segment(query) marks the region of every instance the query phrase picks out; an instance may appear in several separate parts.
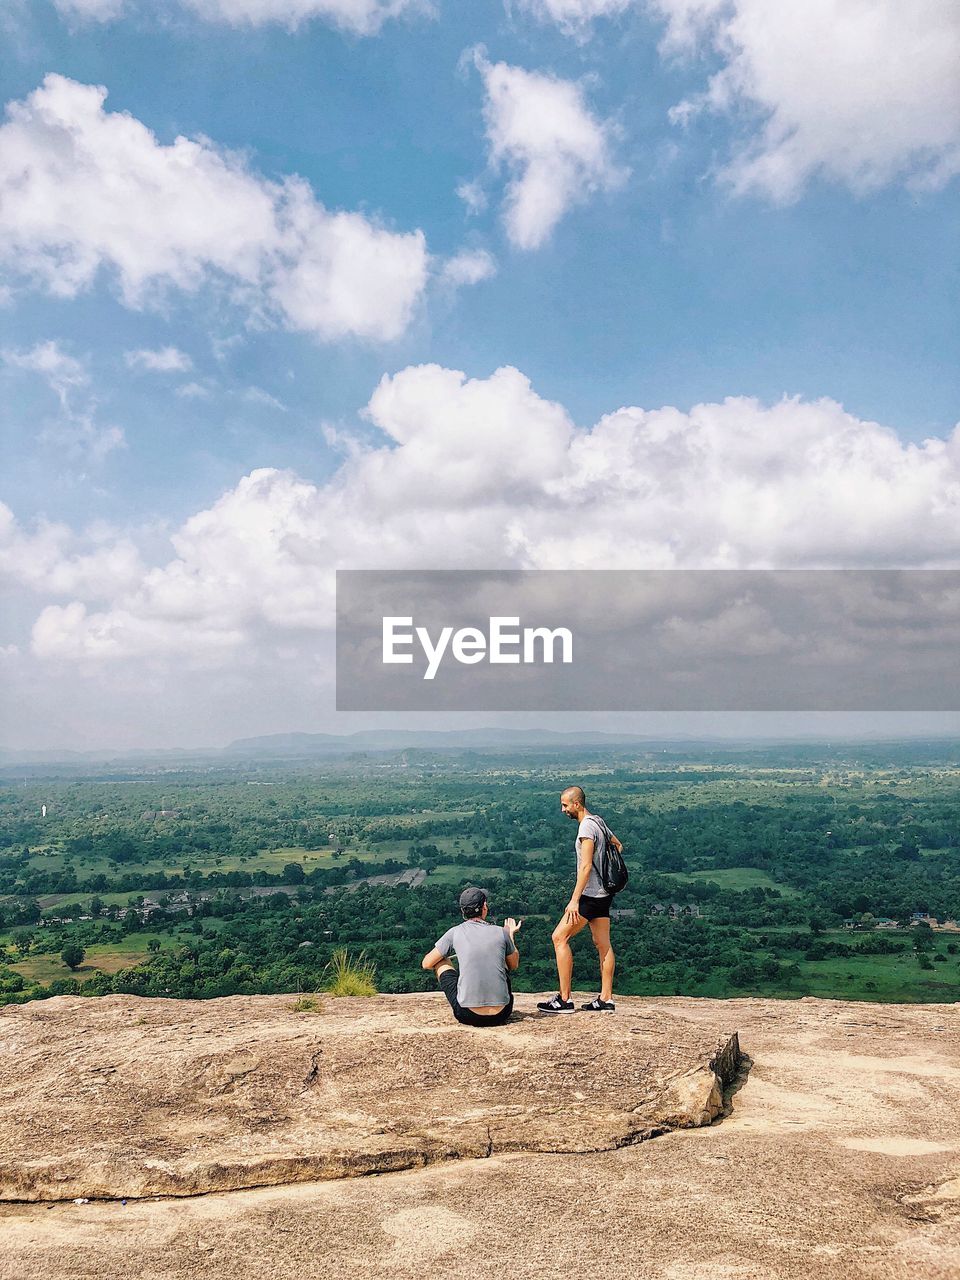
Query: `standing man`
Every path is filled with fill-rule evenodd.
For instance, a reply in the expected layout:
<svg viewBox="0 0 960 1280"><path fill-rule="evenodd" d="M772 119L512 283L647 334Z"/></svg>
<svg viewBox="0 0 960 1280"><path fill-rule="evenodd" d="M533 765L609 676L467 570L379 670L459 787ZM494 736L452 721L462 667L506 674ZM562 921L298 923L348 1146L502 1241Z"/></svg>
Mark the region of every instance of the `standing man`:
<svg viewBox="0 0 960 1280"><path fill-rule="evenodd" d="M571 997L573 955L569 941L588 924L599 956L601 979L601 994L580 1007L585 1011L614 1012L613 985L615 957L610 941L610 912L611 896L602 885L594 861L595 852L599 851L608 835L613 846L620 852L622 845L618 838L608 831L602 819L587 810L585 793L580 786L570 786L561 793L561 810L569 818L578 822L578 834L576 839L577 875L575 887L564 913L552 936L556 956L560 991L549 1001L537 1003L539 1011L552 1014L571 1013L576 1009Z"/></svg>
<svg viewBox="0 0 960 1280"><path fill-rule="evenodd" d="M501 928L487 922L489 905L484 889L469 887L460 894L459 903L463 922L444 933L422 960L422 969L433 970L457 1020L469 1026L501 1025L510 1019L513 1009L513 996L507 973L518 968L519 954L513 938L522 924L509 917ZM448 960L451 950L456 953L460 973Z"/></svg>

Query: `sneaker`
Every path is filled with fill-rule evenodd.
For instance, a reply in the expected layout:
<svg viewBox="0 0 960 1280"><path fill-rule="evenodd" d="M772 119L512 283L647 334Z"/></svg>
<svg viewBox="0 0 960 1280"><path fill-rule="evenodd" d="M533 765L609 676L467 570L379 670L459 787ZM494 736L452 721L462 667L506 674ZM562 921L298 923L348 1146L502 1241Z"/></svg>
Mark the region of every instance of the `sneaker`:
<svg viewBox="0 0 960 1280"><path fill-rule="evenodd" d="M581 1010L585 1011L614 1012L616 1007L614 1002L610 1001L604 1001L599 995L591 1001L580 1006Z"/></svg>
<svg viewBox="0 0 960 1280"><path fill-rule="evenodd" d="M575 1011L575 1006L573 1000L563 1001L558 993L551 1000L543 1002L538 1002L537 1007L541 1012L553 1014L560 1014L571 1013Z"/></svg>

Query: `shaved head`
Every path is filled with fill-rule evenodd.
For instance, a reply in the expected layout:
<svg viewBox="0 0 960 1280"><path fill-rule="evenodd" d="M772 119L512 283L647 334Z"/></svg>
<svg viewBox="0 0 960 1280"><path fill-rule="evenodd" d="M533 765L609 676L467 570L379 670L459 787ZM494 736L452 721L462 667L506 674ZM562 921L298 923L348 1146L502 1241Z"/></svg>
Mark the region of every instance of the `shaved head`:
<svg viewBox="0 0 960 1280"><path fill-rule="evenodd" d="M569 800L579 806L585 805L586 798L583 789L579 786L575 785L565 788L561 795L561 800Z"/></svg>

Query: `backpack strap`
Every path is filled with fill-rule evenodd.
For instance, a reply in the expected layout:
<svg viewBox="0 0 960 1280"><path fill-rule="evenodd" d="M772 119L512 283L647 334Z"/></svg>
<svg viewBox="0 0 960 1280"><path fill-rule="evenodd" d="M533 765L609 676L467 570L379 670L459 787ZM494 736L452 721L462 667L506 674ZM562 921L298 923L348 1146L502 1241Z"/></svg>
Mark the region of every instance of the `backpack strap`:
<svg viewBox="0 0 960 1280"><path fill-rule="evenodd" d="M610 833L603 819L597 815L591 814L587 817L595 822L600 832L602 843L595 840L595 845L593 853L593 867L599 877L601 868L598 860L601 856L604 849L610 845Z"/></svg>

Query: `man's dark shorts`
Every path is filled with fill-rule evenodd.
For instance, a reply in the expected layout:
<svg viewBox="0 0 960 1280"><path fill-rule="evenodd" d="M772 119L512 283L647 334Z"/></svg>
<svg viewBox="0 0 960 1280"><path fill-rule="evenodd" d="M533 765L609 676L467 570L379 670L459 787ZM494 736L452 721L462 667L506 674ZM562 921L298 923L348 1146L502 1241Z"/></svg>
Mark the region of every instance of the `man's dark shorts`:
<svg viewBox="0 0 960 1280"><path fill-rule="evenodd" d="M611 897L592 897L582 894L579 900L579 913L588 921L610 917Z"/></svg>
<svg viewBox="0 0 960 1280"><path fill-rule="evenodd" d="M513 995L511 990L509 1002L499 1013L488 1015L482 1015L460 1005L457 998L458 972L452 968L439 975L439 985L449 1002L455 1018L461 1023L471 1026L493 1026L502 1025L507 1022L513 1011Z"/></svg>

